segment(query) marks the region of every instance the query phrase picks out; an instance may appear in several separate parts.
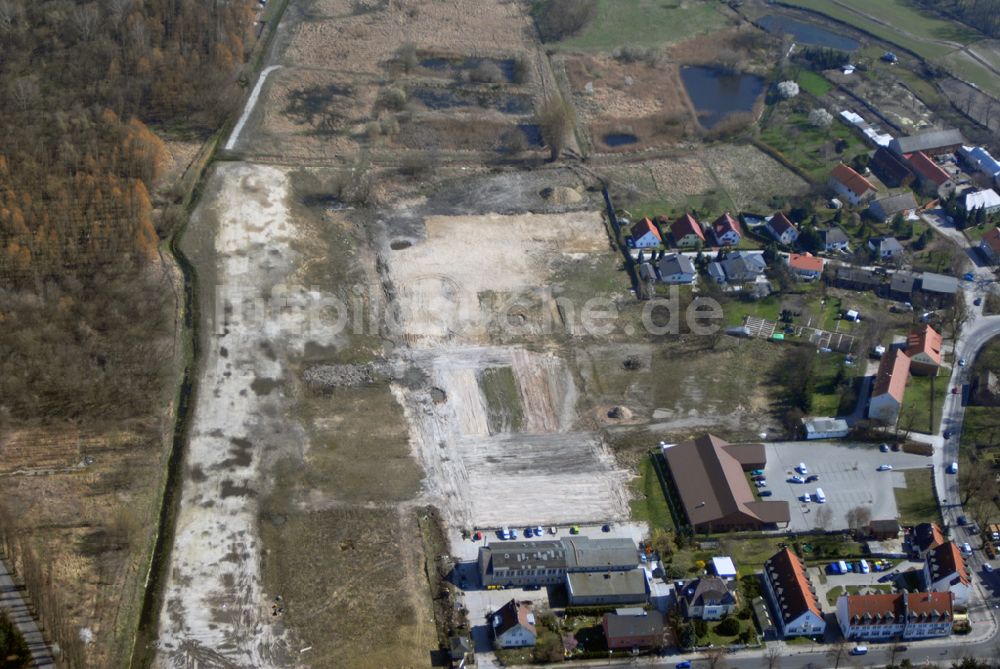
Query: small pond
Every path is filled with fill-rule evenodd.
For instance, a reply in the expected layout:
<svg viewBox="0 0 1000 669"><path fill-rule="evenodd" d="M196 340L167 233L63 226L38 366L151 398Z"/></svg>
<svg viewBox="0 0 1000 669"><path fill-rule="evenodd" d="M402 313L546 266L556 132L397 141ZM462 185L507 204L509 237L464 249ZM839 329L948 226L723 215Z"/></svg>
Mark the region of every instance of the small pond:
<svg viewBox="0 0 1000 669"><path fill-rule="evenodd" d="M681 77L685 88L696 110L700 124L707 129L712 128L731 114L751 112L758 98L765 89L765 80L760 76L748 74L730 74L713 67L690 66L681 68Z"/></svg>
<svg viewBox="0 0 1000 669"><path fill-rule="evenodd" d="M602 140L604 144L610 147L619 147L637 143L638 139L635 135L628 133L610 133L603 136Z"/></svg>
<svg viewBox="0 0 1000 669"><path fill-rule="evenodd" d="M757 20L757 24L769 32L777 35L791 34L797 42L851 52L860 48L860 43L855 40L815 24L803 22L783 16L773 15L766 15Z"/></svg>

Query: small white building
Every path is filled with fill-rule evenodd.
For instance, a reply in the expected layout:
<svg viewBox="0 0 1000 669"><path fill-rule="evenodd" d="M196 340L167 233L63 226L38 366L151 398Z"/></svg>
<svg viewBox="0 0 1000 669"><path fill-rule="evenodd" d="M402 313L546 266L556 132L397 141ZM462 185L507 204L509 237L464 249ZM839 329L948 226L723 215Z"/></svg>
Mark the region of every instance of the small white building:
<svg viewBox="0 0 1000 669"><path fill-rule="evenodd" d="M827 417L803 419L803 423L806 440L823 439L829 439L842 438L847 436L849 432L849 428L847 420Z"/></svg>
<svg viewBox="0 0 1000 669"><path fill-rule="evenodd" d="M737 570L731 557L725 556L712 557L712 570L714 574L726 581L731 581L736 579L737 575Z"/></svg>
<svg viewBox="0 0 1000 669"><path fill-rule="evenodd" d="M964 194L963 203L964 208L967 212L971 212L977 209L984 209L985 214L991 214L1000 211L1000 196L992 189L985 189L985 190Z"/></svg>

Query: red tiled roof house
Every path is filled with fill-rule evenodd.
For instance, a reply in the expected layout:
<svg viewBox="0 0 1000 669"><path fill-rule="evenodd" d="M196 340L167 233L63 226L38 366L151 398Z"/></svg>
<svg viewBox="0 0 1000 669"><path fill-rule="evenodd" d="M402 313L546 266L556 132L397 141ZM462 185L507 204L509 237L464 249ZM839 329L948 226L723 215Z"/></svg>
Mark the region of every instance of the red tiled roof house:
<svg viewBox="0 0 1000 669"><path fill-rule="evenodd" d="M828 183L831 189L852 205L856 206L873 198L877 191L876 187L864 177L847 165L840 163L832 171Z"/></svg>
<svg viewBox="0 0 1000 669"><path fill-rule="evenodd" d="M696 248L705 244L705 237L700 223L689 213L685 213L671 225L671 236L675 245L679 248Z"/></svg>
<svg viewBox="0 0 1000 669"><path fill-rule="evenodd" d="M741 236L739 224L733 216L727 211L713 222L711 228L713 236L719 246L734 246L739 244L741 240Z"/></svg>
<svg viewBox="0 0 1000 669"><path fill-rule="evenodd" d="M921 329L912 331L907 335L907 342L906 355L911 359L910 373L914 375L927 376L936 376L942 360L942 336L929 325L924 325Z"/></svg>
<svg viewBox="0 0 1000 669"><path fill-rule="evenodd" d="M991 264L1000 264L1000 227L996 227L986 232L981 239L979 248L981 252Z"/></svg>
<svg viewBox="0 0 1000 669"><path fill-rule="evenodd" d="M953 541L949 541L929 550L925 558L924 577L928 590L936 592L949 592L953 595L955 604L963 605L968 602L971 589L971 580L962 555L957 545Z"/></svg>
<svg viewBox="0 0 1000 669"><path fill-rule="evenodd" d="M826 624L814 590L802 563L796 555L788 548L784 548L765 562L763 573L766 594L770 603L783 638L802 636L822 636L825 630Z"/></svg>
<svg viewBox="0 0 1000 669"><path fill-rule="evenodd" d="M874 383L868 412L869 418L890 425L895 425L902 407L905 390L908 380L911 360L902 349L893 348L882 357Z"/></svg>
<svg viewBox="0 0 1000 669"><path fill-rule="evenodd" d="M634 248L640 249L653 248L659 248L662 244L662 237L658 226L650 219L647 217L633 225L630 235L630 245Z"/></svg>
<svg viewBox="0 0 1000 669"><path fill-rule="evenodd" d="M787 262L789 269L794 275L807 280L812 280L817 278L822 274L824 263L823 259L806 252L807 253L792 253L788 255Z"/></svg>

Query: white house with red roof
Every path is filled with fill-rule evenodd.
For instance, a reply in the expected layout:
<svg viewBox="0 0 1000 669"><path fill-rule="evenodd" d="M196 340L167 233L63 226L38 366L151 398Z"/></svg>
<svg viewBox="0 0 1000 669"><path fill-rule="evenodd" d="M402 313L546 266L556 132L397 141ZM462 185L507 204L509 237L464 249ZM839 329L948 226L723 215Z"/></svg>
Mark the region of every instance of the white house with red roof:
<svg viewBox="0 0 1000 669"><path fill-rule="evenodd" d="M689 213L685 213L671 225L671 235L676 246L680 248L691 248L705 245L705 237L700 223Z"/></svg>
<svg viewBox="0 0 1000 669"><path fill-rule="evenodd" d="M981 239L980 246L980 250L988 261L993 264L1000 264L1000 227L996 227L986 232Z"/></svg>
<svg viewBox="0 0 1000 669"><path fill-rule="evenodd" d="M631 247L639 249L657 248L663 244L661 233L657 225L650 218L646 217L634 224L631 230L630 237Z"/></svg>
<svg viewBox="0 0 1000 669"><path fill-rule="evenodd" d="M807 280L813 280L819 277L822 273L824 265L823 259L815 256L808 252L803 253L790 253L786 260L789 270L798 277Z"/></svg>
<svg viewBox="0 0 1000 669"><path fill-rule="evenodd" d="M736 220L729 212L725 212L712 223L711 228L713 236L719 246L734 246L739 244L741 240L741 236L739 224Z"/></svg>
<svg viewBox="0 0 1000 669"><path fill-rule="evenodd" d="M855 206L872 199L877 192L876 187L867 179L846 164L840 163L832 170L828 182L829 186L840 196Z"/></svg>
<svg viewBox="0 0 1000 669"><path fill-rule="evenodd" d="M800 559L788 548L784 548L766 561L764 565L763 578L766 596L770 602L783 638L802 636L822 636L827 626L813 586Z"/></svg>
<svg viewBox="0 0 1000 669"><path fill-rule="evenodd" d="M845 640L867 640L891 642L899 637L907 640L947 636L951 634L954 620L953 599L951 593L933 592L902 593L889 594L841 595L837 601L836 617Z"/></svg>
<svg viewBox="0 0 1000 669"><path fill-rule="evenodd" d="M499 648L510 648L534 646L537 638L535 618L529 604L512 599L501 608L487 616L488 625L491 630L495 646Z"/></svg>
<svg viewBox="0 0 1000 669"><path fill-rule="evenodd" d="M962 605L967 604L971 590L971 580L962 555L957 545L951 540L929 551L925 557L924 578L928 590L935 592L949 592L953 595L955 604Z"/></svg>
<svg viewBox="0 0 1000 669"><path fill-rule="evenodd" d="M789 220L785 214L779 211L777 212L767 221L766 228L769 234L778 242L789 246L793 244L798 239L799 233L794 224Z"/></svg>

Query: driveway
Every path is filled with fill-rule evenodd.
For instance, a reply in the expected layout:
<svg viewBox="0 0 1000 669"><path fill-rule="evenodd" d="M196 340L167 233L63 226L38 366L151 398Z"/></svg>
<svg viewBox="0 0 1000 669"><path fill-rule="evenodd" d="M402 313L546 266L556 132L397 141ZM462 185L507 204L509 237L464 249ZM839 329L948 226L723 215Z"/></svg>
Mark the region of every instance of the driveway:
<svg viewBox="0 0 1000 669"><path fill-rule="evenodd" d="M926 468L932 461L927 457L896 452L882 453L874 445L851 442L808 441L804 442L778 442L766 444L767 462L765 471L772 500L785 500L789 502L791 515L789 531L808 531L817 528L816 511L824 506L831 514L825 530L848 529L846 514L852 507L863 506L869 508L873 519L894 518L898 516L894 492L895 487L905 487L904 469ZM819 475L819 481L806 484L789 483L788 479L795 473L794 469L801 462L806 463L809 474ZM807 492L813 495L820 486L828 499L825 504L800 502L800 497ZM876 468L883 463L891 463L895 471L879 472Z"/></svg>

